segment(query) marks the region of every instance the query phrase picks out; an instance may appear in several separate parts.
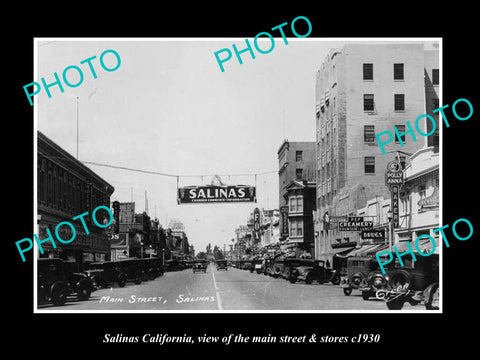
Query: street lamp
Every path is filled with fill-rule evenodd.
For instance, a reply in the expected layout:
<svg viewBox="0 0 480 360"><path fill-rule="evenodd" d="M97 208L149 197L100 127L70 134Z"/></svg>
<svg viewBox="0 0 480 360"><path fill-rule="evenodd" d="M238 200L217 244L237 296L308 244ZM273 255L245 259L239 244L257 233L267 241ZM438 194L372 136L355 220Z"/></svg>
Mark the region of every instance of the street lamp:
<svg viewBox="0 0 480 360"><path fill-rule="evenodd" d="M393 240L393 223L392 221L393 217L393 213L391 209L389 209L386 214L387 218L389 222L389 251L392 252Z"/></svg>

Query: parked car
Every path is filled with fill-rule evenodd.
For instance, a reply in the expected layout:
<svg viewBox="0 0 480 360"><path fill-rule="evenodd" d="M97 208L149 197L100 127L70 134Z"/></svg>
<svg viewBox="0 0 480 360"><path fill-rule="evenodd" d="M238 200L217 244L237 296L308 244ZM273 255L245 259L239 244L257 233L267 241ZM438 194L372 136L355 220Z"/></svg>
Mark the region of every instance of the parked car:
<svg viewBox="0 0 480 360"><path fill-rule="evenodd" d="M192 271L194 273L198 272L202 272L206 273L208 262L205 260L198 260L193 264Z"/></svg>
<svg viewBox="0 0 480 360"><path fill-rule="evenodd" d="M258 258L253 261L253 271L257 273L258 274L262 273L265 271L264 268L265 263L264 259L260 258Z"/></svg>
<svg viewBox="0 0 480 360"><path fill-rule="evenodd" d="M291 269L288 279L292 284L298 281L305 281L306 284L312 284L313 280L321 284L328 282L330 282L335 285L340 284L340 274L335 270L330 269L325 267L325 261L321 260L305 259L300 259L300 262L297 266L295 262L291 261L292 265L288 265Z"/></svg>
<svg viewBox="0 0 480 360"><path fill-rule="evenodd" d="M130 281L134 282L136 284L141 284L144 276L143 266L139 258L128 258L126 259L119 260L115 262L116 269L125 276L127 282Z"/></svg>
<svg viewBox="0 0 480 360"><path fill-rule="evenodd" d="M271 264L271 266L270 275L274 277L275 278L280 277L283 271L284 267L284 261L286 258L286 256L285 255L281 255L279 256L274 258Z"/></svg>
<svg viewBox="0 0 480 360"><path fill-rule="evenodd" d="M56 306L64 305L68 296L75 296L81 301L89 299L91 293L95 290L93 281L85 274L75 272L74 268L75 264L58 258L42 258L38 260L37 274L38 278L37 288L38 302L51 302Z"/></svg>
<svg viewBox="0 0 480 360"><path fill-rule="evenodd" d="M351 294L352 290L356 289L362 292L362 297L366 299L380 289L386 289L389 285L389 274L391 271L392 266L385 268L386 273L384 276L375 257L367 257L355 256L347 259L347 276L341 280L341 284L344 293L347 297Z"/></svg>
<svg viewBox="0 0 480 360"><path fill-rule="evenodd" d="M162 264L162 260L159 258L144 258L138 260L141 262L143 273L143 281L152 280L164 274L164 272Z"/></svg>
<svg viewBox="0 0 480 360"><path fill-rule="evenodd" d="M290 257L286 257L284 258L283 259L283 266L279 267L280 271L280 276L287 280L289 280L293 274L293 270L307 263L313 261L300 258Z"/></svg>
<svg viewBox="0 0 480 360"><path fill-rule="evenodd" d="M109 261L105 261L101 262L95 262L89 263L86 267L87 274L91 277L95 284L100 287L105 288L116 283L117 283L119 287L124 287L127 280L125 274L118 271L115 262Z"/></svg>
<svg viewBox="0 0 480 360"><path fill-rule="evenodd" d="M394 272L391 276L391 288L376 293L377 298L384 299L389 310L399 310L403 308L406 301L413 305L423 304L427 310L435 310L439 309L439 265L438 254L433 254L428 257L423 257L417 256L415 262L411 261L408 265L401 267L397 263Z"/></svg>
<svg viewBox="0 0 480 360"><path fill-rule="evenodd" d="M216 267L217 270L224 269L224 270L228 270L227 261L228 260L220 260L220 259L215 261Z"/></svg>
<svg viewBox="0 0 480 360"><path fill-rule="evenodd" d="M251 272L255 271L254 270L254 260L252 259L245 259L243 262L242 270L247 270Z"/></svg>

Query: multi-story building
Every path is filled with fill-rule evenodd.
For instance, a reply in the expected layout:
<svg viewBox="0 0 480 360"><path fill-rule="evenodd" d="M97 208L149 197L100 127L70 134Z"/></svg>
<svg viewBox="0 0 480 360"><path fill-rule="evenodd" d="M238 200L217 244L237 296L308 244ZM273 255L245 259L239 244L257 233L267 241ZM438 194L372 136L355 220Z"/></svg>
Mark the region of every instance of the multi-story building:
<svg viewBox="0 0 480 360"><path fill-rule="evenodd" d="M285 140L277 152L279 164L279 209L283 206L287 206L287 201L285 196L287 192L287 187L292 181L297 180L315 181L316 175L315 146L315 142L291 142ZM280 217L280 229L287 229L283 224L284 216ZM285 240L288 234L284 233L281 236L281 240Z"/></svg>
<svg viewBox="0 0 480 360"><path fill-rule="evenodd" d="M75 239L71 242L66 244L55 241L56 249L49 241L42 244L43 254L39 252L39 257L58 257L75 262L77 270L81 270L85 261L109 260L110 254L110 244L105 230L96 226L91 217L92 211L101 204L110 208L110 197L115 188L42 133L38 131L37 144L37 172L38 238L42 240L48 237L47 228L51 234L55 234L55 228L60 222L67 221L74 225L76 234ZM71 239L74 232L68 227L62 227L59 232L62 239ZM72 221L72 218L86 212L90 214L84 217L89 234L85 231L84 227L80 221Z"/></svg>
<svg viewBox="0 0 480 360"><path fill-rule="evenodd" d="M365 207L368 199L379 197L390 198L389 190L385 185L386 164L397 158L405 168L409 157L426 143L418 133L415 142L411 134L401 134L408 130L406 122L413 124L417 118L438 103L438 49L426 52L422 43L397 43L386 44L348 44L340 49L332 50L326 58L316 76L316 139L317 195L316 230L317 238L316 257L330 259L337 251L330 246L341 239L346 242L354 242L360 239L357 232L340 232L336 229L328 229L324 227L323 217L327 212L330 217L354 215L358 209ZM393 132L395 126L399 130L400 140L396 134L393 140L386 148L387 153L383 155L374 135L384 131ZM426 120L419 122L420 129L428 129ZM438 142L438 133L431 136L432 145Z"/></svg>
<svg viewBox="0 0 480 360"><path fill-rule="evenodd" d="M285 195L286 202L288 203L288 221L289 235L286 242L295 253L297 257L301 255L301 253L305 251L313 256L314 250L314 228L313 213L316 209L316 185L314 181L302 181L294 180L286 188L287 192Z"/></svg>

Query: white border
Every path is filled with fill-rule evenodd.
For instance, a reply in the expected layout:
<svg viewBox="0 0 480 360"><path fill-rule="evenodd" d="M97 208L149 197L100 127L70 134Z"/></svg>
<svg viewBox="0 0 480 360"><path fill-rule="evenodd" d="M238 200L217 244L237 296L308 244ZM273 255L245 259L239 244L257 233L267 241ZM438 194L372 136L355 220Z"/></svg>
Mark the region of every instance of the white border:
<svg viewBox="0 0 480 360"><path fill-rule="evenodd" d="M314 314L325 313L348 314L368 313L375 314L443 314L443 248L440 244L439 265L439 283L440 293L439 310L388 310L385 305L385 310L222 310L103 310L63 310L56 308L38 309L37 294L37 273L38 245L32 240L34 244L33 249L34 254L33 259L34 263L33 300L34 313L46 314L71 313L133 314L149 313L186 314L229 314L233 313L266 314ZM383 42L408 41L415 42L436 41L439 45L439 63L440 81L438 94L439 98L439 107L443 106L443 37L437 37L417 37L404 38L400 37L344 38L293 38L287 37L288 41L325 42L331 41L336 42L342 41L349 42ZM174 41L178 42L187 41L244 41L242 37L190 38L176 38L169 37L165 38L33 38L34 68L34 82L38 76L37 62L38 54L38 41L113 41ZM38 233L37 218L38 209L37 188L37 140L38 122L36 100L34 105L34 161L33 165L34 179L34 212L33 217L34 233ZM439 160L440 197L439 212L439 227L443 226L443 125L440 129ZM319 59L319 68L323 60Z"/></svg>

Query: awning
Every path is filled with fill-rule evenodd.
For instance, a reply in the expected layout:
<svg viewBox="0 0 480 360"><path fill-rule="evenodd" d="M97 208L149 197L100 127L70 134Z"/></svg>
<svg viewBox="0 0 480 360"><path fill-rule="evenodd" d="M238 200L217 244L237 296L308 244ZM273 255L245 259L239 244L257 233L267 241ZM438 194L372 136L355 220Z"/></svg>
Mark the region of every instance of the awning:
<svg viewBox="0 0 480 360"><path fill-rule="evenodd" d="M431 252L433 248L433 245L430 239L424 238L419 240L417 244L418 248L421 252L426 254ZM397 244L395 246L398 252L401 253L405 252L409 250L407 243L410 243L410 247L411 247L413 251L418 253L417 248L414 241L410 240L411 241L404 241ZM439 248L438 241L439 240L435 239L435 250L433 254L439 254Z"/></svg>
<svg viewBox="0 0 480 360"><path fill-rule="evenodd" d="M417 205L423 208L424 207L438 207L439 205L439 194L438 187L435 186L434 189L433 193L429 196L418 201Z"/></svg>
<svg viewBox="0 0 480 360"><path fill-rule="evenodd" d="M348 256L362 256L375 255L378 250L377 249L386 245L382 243L383 244L374 244L364 245L359 248L357 248L353 251L348 254Z"/></svg>

